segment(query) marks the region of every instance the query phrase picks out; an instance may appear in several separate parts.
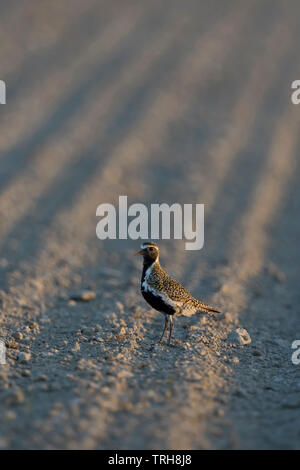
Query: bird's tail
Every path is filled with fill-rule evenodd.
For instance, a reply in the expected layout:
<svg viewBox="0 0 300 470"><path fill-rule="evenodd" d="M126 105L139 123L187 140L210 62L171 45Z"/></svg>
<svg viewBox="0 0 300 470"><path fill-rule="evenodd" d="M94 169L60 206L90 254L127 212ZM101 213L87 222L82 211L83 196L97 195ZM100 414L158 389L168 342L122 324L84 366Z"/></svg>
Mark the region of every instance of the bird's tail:
<svg viewBox="0 0 300 470"><path fill-rule="evenodd" d="M213 315L215 313L222 313L219 310L206 304L205 303L200 301L196 299L195 298L196 302L196 307L200 310L204 312L209 313Z"/></svg>

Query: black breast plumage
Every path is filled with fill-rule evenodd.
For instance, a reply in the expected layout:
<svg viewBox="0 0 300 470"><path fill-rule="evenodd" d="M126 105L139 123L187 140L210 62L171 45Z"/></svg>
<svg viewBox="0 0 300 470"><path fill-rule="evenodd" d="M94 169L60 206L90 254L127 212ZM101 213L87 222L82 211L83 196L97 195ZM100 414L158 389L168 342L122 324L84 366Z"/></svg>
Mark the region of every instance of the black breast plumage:
<svg viewBox="0 0 300 470"><path fill-rule="evenodd" d="M169 315L174 315L176 311L174 307L173 307L165 301L164 300L161 296L162 295L155 295L155 292L154 292L150 290L146 290L143 285L143 284L145 280L146 272L148 267L144 265L144 267L141 280L141 291L144 298L150 306L156 310Z"/></svg>

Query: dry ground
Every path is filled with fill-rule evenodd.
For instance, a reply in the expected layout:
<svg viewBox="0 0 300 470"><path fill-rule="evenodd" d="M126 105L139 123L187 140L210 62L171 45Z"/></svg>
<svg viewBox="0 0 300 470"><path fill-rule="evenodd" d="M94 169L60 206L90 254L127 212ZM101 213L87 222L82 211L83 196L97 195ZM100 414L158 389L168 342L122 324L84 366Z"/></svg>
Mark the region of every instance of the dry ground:
<svg viewBox="0 0 300 470"><path fill-rule="evenodd" d="M300 108L290 103L290 83L300 77L299 40L300 14L298 1L144 0L52 0L19 2L1 2L0 33L0 77L7 83L7 104L0 107L0 336L8 345L6 365L0 367L0 448L118 448L122 449L275 448L300 448L300 368L291 363L291 342L300 338L300 301L299 136ZM139 244L133 241L98 241L95 234L97 205L103 202L116 203L121 194L129 195L129 202L205 203L205 247L199 252L184 251L184 242L161 241L162 265L197 296L220 307L225 314L216 321L206 317L178 318L175 324L176 347L152 346L161 333L163 317L146 306L139 292L140 260L132 257ZM226 340L228 333L238 326L248 329L253 343L243 347L232 346ZM89 288L97 294L91 302L69 301L74 292Z"/></svg>

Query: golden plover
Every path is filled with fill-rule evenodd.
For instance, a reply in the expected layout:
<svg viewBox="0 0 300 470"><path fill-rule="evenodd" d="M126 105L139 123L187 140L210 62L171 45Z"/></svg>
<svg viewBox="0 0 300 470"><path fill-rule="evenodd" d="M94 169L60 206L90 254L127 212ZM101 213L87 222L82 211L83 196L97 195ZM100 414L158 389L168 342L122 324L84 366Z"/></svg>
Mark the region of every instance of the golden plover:
<svg viewBox="0 0 300 470"><path fill-rule="evenodd" d="M146 242L141 245L141 250L134 256L143 255L143 268L141 282L141 291L144 298L151 307L165 314L165 323L160 342L162 341L170 320L170 327L168 344L170 344L173 326L173 318L175 314L180 314L186 316L190 316L200 311L210 313L220 313L220 311L196 299L182 286L171 277L168 274L160 265L159 260L159 247L153 242Z"/></svg>

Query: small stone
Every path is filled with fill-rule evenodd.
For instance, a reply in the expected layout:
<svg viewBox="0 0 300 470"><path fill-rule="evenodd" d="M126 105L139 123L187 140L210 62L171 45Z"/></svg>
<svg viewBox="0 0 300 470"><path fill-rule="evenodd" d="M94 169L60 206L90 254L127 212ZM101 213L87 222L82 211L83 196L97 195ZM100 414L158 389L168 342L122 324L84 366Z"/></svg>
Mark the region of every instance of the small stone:
<svg viewBox="0 0 300 470"><path fill-rule="evenodd" d="M76 301L87 302L95 299L96 298L96 294L94 291L88 290L83 290L71 296L71 300Z"/></svg>
<svg viewBox="0 0 300 470"><path fill-rule="evenodd" d="M21 375L24 377L28 377L32 374L31 373L29 369L26 369L22 371Z"/></svg>
<svg viewBox="0 0 300 470"><path fill-rule="evenodd" d="M119 353L115 356L109 356L107 357L107 361L112 362L116 360L121 359L123 358L123 354L121 353Z"/></svg>
<svg viewBox="0 0 300 470"><path fill-rule="evenodd" d="M198 325L192 325L189 327L190 326L186 323L185 322L184 328L189 328L190 331L199 331L199 329L200 329Z"/></svg>
<svg viewBox="0 0 300 470"><path fill-rule="evenodd" d="M9 264L9 263L5 258L1 258L0 261L0 267L2 268L6 268Z"/></svg>
<svg viewBox="0 0 300 470"><path fill-rule="evenodd" d="M273 277L274 280L279 283L282 283L286 281L286 277L285 273L278 268L274 263L270 263L268 267L268 272L271 277Z"/></svg>
<svg viewBox="0 0 300 470"><path fill-rule="evenodd" d="M157 400L159 398L158 394L153 390L151 389L146 392L147 393L147 397L152 400Z"/></svg>
<svg viewBox="0 0 300 470"><path fill-rule="evenodd" d="M234 364L238 364L240 361L238 357L234 356L232 359L232 361Z"/></svg>
<svg viewBox="0 0 300 470"><path fill-rule="evenodd" d="M8 406L11 405L18 405L23 403L25 399L24 393L23 393L21 389L18 388L7 394L5 401Z"/></svg>
<svg viewBox="0 0 300 470"><path fill-rule="evenodd" d="M4 419L7 421L11 421L15 420L17 416L15 412L12 410L7 410L4 415Z"/></svg>
<svg viewBox="0 0 300 470"><path fill-rule="evenodd" d="M13 338L17 340L22 340L23 338L23 334L21 332L17 331L18 332L14 332L12 335Z"/></svg>
<svg viewBox="0 0 300 470"><path fill-rule="evenodd" d="M151 350L152 353L154 353L154 355L161 350L161 349L163 345L162 343L156 343L152 345L150 350Z"/></svg>
<svg viewBox="0 0 300 470"><path fill-rule="evenodd" d="M124 305L119 301L118 300L115 304L121 314L122 313L124 312Z"/></svg>
<svg viewBox="0 0 300 470"><path fill-rule="evenodd" d="M233 392L234 395L241 398L246 398L247 396L247 395L244 389L240 388L236 388Z"/></svg>
<svg viewBox="0 0 300 470"><path fill-rule="evenodd" d="M10 340L6 342L6 347L10 349L18 349L19 344L16 341Z"/></svg>
<svg viewBox="0 0 300 470"><path fill-rule="evenodd" d="M117 374L118 378L129 378L133 377L133 373L125 369L122 370Z"/></svg>
<svg viewBox="0 0 300 470"><path fill-rule="evenodd" d="M223 320L227 323L229 323L233 322L233 318L231 313L227 312L223 313L225 314L221 314L219 318L222 320Z"/></svg>
<svg viewBox="0 0 300 470"><path fill-rule="evenodd" d="M44 374L41 375L37 377L37 381L46 382L47 380L47 376Z"/></svg>
<svg viewBox="0 0 300 470"><path fill-rule="evenodd" d="M123 410L131 410L133 408L133 404L131 402L127 401L121 401L120 404L120 408Z"/></svg>
<svg viewBox="0 0 300 470"><path fill-rule="evenodd" d="M104 340L102 337L98 336L95 338L96 341L101 343L105 341Z"/></svg>
<svg viewBox="0 0 300 470"><path fill-rule="evenodd" d="M31 355L30 353L20 352L18 356L18 360L23 364L27 364L30 360L31 359Z"/></svg>
<svg viewBox="0 0 300 470"><path fill-rule="evenodd" d="M232 286L230 284L226 284L226 283L222 285L221 290L223 293L228 294L228 293L230 294L232 290Z"/></svg>
<svg viewBox="0 0 300 470"><path fill-rule="evenodd" d="M88 340L88 338L82 335L78 337L78 341L83 342L87 342Z"/></svg>
<svg viewBox="0 0 300 470"><path fill-rule="evenodd" d="M139 369L141 369L145 368L151 364L151 361L148 361L144 362L139 365Z"/></svg>
<svg viewBox="0 0 300 470"><path fill-rule="evenodd" d="M77 342L76 342L73 349L72 348L72 352L76 352L80 351L80 344Z"/></svg>
<svg viewBox="0 0 300 470"><path fill-rule="evenodd" d="M227 341L229 343L239 345L246 345L251 343L251 338L249 334L246 329L242 328L237 328L228 334Z"/></svg>
<svg viewBox="0 0 300 470"><path fill-rule="evenodd" d="M124 336L126 332L126 331L125 327L122 327L119 332L120 337L121 336Z"/></svg>
<svg viewBox="0 0 300 470"><path fill-rule="evenodd" d="M258 350L254 350L252 353L253 356L258 356L256 357L262 356L262 353Z"/></svg>

